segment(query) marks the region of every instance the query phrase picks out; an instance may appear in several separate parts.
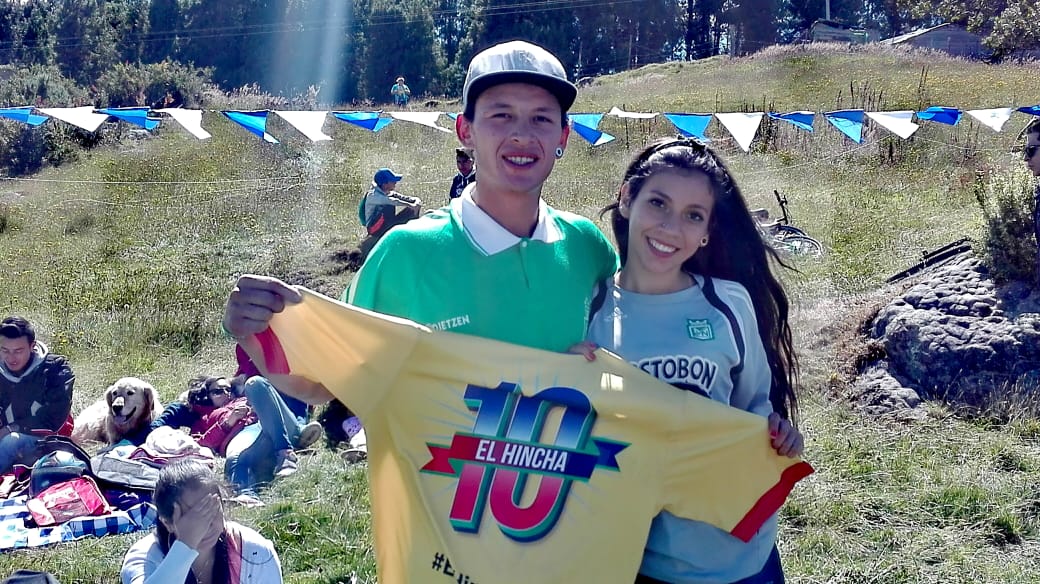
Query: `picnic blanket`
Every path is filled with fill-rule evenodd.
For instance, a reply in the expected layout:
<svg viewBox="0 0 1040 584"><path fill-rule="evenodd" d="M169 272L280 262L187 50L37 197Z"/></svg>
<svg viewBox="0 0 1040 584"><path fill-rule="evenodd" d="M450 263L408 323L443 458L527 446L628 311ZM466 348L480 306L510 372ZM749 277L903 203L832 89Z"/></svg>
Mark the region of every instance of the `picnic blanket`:
<svg viewBox="0 0 1040 584"><path fill-rule="evenodd" d="M51 544L78 540L89 536L100 537L150 529L155 523L157 516L156 508L150 503L137 504L126 511L116 511L104 515L74 518L60 525L48 527L28 527L27 521L32 517L26 503L28 497L23 495L0 500L0 551L13 549L37 547Z"/></svg>

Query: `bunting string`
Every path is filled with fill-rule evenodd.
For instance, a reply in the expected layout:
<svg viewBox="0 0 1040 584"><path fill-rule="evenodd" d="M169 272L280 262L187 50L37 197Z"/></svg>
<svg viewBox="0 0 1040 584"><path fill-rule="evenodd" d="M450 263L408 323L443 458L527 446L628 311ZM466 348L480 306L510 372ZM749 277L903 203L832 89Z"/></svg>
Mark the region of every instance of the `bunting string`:
<svg viewBox="0 0 1040 584"><path fill-rule="evenodd" d="M53 118L93 133L110 118L140 127L149 132L160 126L164 114L200 140L212 137L202 126L202 111L217 111L240 127L268 143L277 144L280 140L267 131L268 116L272 112L313 142L332 140L321 128L329 116L370 132L378 132L395 122L413 123L444 133L452 133L451 123L458 114L454 112L406 111L357 111L199 110L176 108L153 110L145 107L96 109L90 106L62 108L36 108L32 106L0 107L0 117L36 127ZM571 113L569 117L575 133L595 148L617 141L615 136L598 129L604 116L645 121L662 116L670 122L678 133L706 141L713 140L707 133L713 119L741 149L748 153L765 116L788 124L805 132L815 133L817 112L807 111L779 112L726 112L704 113L652 112L628 112L615 107L605 113ZM910 139L925 122L956 126L967 116L996 133L1002 132L1008 121L1015 112L1040 117L1040 104L1016 107L1002 107L968 110L945 106L931 106L923 110L871 111L848 109L820 113L829 124L853 143L862 144L864 126L868 120L903 139ZM447 126L439 123L441 116L449 118Z"/></svg>

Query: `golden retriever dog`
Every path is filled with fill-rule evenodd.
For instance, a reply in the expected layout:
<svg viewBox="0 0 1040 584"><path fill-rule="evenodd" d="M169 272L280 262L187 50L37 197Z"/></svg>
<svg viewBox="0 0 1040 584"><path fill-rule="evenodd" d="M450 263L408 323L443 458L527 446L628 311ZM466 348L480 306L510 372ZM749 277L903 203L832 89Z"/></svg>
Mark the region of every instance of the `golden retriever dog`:
<svg viewBox="0 0 1040 584"><path fill-rule="evenodd" d="M162 413L162 405L157 392L152 385L136 377L125 377L118 380L105 390L103 399L96 402L86 408L75 418L72 439L81 445L89 441L96 441L114 445L128 437L132 442L143 441L147 432L146 428Z"/></svg>

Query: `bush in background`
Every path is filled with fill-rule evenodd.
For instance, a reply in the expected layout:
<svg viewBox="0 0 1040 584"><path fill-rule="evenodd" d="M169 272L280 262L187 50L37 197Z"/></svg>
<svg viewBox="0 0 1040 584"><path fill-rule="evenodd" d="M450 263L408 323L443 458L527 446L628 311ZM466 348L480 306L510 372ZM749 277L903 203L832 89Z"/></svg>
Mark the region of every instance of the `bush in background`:
<svg viewBox="0 0 1040 584"><path fill-rule="evenodd" d="M126 63L117 64L102 75L95 85L97 102L107 107L120 107L149 106L154 108L173 107L196 108L202 106L203 96L211 85L210 80L211 70L198 68L168 60L163 62L143 65Z"/></svg>
<svg viewBox="0 0 1040 584"><path fill-rule="evenodd" d="M0 65L0 104L14 106L29 105L39 107L70 107L84 105L99 107L126 107L135 106L196 108L202 106L205 96L215 90L209 79L211 71L170 61L145 65L120 63L105 73L89 88L77 86L73 80L66 77L55 66L38 66L22 69ZM93 147L108 139L119 139L123 133L117 132L111 136L101 131L90 133L59 121L50 121L37 128L16 122L0 123L0 173L9 176L24 176L38 171L46 164L57 166L77 159L80 151Z"/></svg>
<svg viewBox="0 0 1040 584"><path fill-rule="evenodd" d="M985 173L978 175L975 185L976 198L983 213L984 227L982 245L983 256L997 281L1020 280L1030 282L1034 281L1037 252L1037 244L1033 232L1034 179L1021 169L1012 172L991 175L987 181Z"/></svg>
<svg viewBox="0 0 1040 584"><path fill-rule="evenodd" d="M36 172L46 163L59 164L75 158L77 135L62 123L48 122L38 128L15 122L0 123L0 172L9 176L20 176ZM86 90L78 86L70 79L63 76L56 66L35 66L20 69L12 66L1 66L0 74L0 103L11 107L26 106L74 106L88 103Z"/></svg>

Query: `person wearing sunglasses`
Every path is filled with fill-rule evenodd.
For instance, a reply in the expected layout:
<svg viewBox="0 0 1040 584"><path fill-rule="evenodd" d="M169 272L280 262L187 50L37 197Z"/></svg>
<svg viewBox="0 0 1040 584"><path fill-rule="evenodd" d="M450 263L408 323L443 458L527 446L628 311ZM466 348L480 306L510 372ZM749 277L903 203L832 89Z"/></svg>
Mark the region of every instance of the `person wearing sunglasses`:
<svg viewBox="0 0 1040 584"><path fill-rule="evenodd" d="M268 482L275 477L289 476L297 470L296 448L303 448L315 442L323 434L318 422L305 423L295 417L275 389L259 377L249 378L244 396L235 396L230 379L219 376L199 376L190 380L186 403L176 402L168 405L152 425L152 429L165 425L177 428L188 427L191 434L196 437L200 445L211 448L216 454L227 457L225 474L239 494L258 501L255 491L257 485ZM263 418L265 424L255 424Z"/></svg>
<svg viewBox="0 0 1040 584"><path fill-rule="evenodd" d="M1040 156L1037 155L1040 153L1040 117L1036 117L1026 128L1024 132L1026 137L1025 155L1024 157L1028 168L1034 176L1040 177Z"/></svg>
<svg viewBox="0 0 1040 584"><path fill-rule="evenodd" d="M230 380L221 376L197 376L189 381L186 402L175 402L167 405L163 412L150 426L152 430L162 426L170 426L176 428L186 427L190 429L190 433L199 440L200 445L209 447L216 453L223 456L228 443L245 426L256 421L256 414L252 412L245 397L234 397Z"/></svg>
<svg viewBox="0 0 1040 584"><path fill-rule="evenodd" d="M1024 130L1026 141L1024 152L1024 160L1030 172L1036 177L1040 177L1040 117L1036 117ZM1033 219L1034 227L1034 234L1038 247L1036 262L1036 280L1040 285L1040 183L1038 183L1035 190Z"/></svg>

